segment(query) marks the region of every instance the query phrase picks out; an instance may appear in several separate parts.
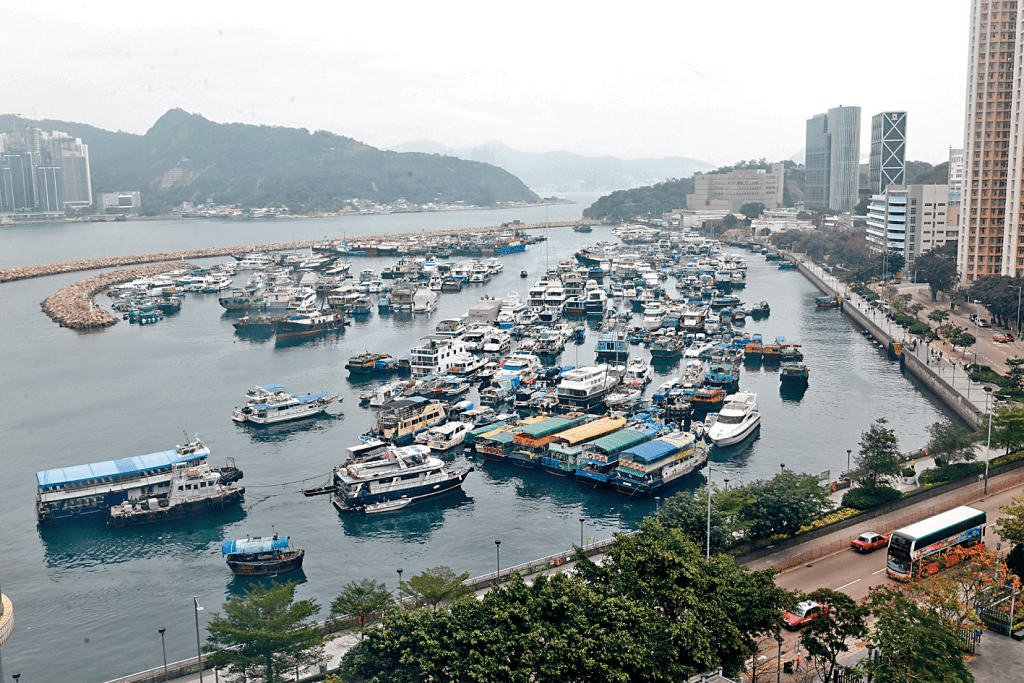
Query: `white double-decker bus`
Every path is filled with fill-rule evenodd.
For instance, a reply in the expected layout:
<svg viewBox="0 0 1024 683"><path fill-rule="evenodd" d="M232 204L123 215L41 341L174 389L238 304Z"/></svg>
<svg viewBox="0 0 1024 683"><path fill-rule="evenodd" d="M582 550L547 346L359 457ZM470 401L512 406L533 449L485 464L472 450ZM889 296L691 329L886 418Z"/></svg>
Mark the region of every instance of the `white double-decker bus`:
<svg viewBox="0 0 1024 683"><path fill-rule="evenodd" d="M896 531L891 535L887 557L887 574L894 579L905 581L938 571L946 565L943 559L944 553L955 546L968 547L983 542L987 517L985 512L968 506L961 506Z"/></svg>

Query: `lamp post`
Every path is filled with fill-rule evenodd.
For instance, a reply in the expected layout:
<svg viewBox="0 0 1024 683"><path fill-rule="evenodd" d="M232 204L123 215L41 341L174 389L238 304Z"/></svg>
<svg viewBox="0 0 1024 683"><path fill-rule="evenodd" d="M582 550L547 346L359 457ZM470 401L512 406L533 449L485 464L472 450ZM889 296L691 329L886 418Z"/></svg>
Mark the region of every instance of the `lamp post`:
<svg viewBox="0 0 1024 683"><path fill-rule="evenodd" d="M984 481L984 493L987 494L987 487L989 472L989 467L991 440L992 418L992 412L990 403L993 389L989 384L984 387L987 396L986 400L986 404L988 408L989 416L988 434Z"/></svg>
<svg viewBox="0 0 1024 683"><path fill-rule="evenodd" d="M164 675L164 681L167 681L168 677L167 663L165 641L164 635L167 628L162 627L161 626L158 630L159 634L160 632L163 653Z"/></svg>
<svg viewBox="0 0 1024 683"><path fill-rule="evenodd" d="M18 682L21 676L21 672L15 672L12 677L14 678L15 683L19 683Z"/></svg>
<svg viewBox="0 0 1024 683"><path fill-rule="evenodd" d="M398 567L397 571L399 580L399 605L401 606L403 599L402 589L401 586L403 569Z"/></svg>
<svg viewBox="0 0 1024 683"><path fill-rule="evenodd" d="M660 496L655 496L656 502L656 514L660 509Z"/></svg>
<svg viewBox="0 0 1024 683"><path fill-rule="evenodd" d="M874 657L875 647L873 644L869 643L867 646L868 654L869 667L867 675L867 683L871 683L873 675L873 666L875 659Z"/></svg>
<svg viewBox="0 0 1024 683"><path fill-rule="evenodd" d="M848 457L848 463L847 472L849 472L851 468L851 459L852 449L847 449Z"/></svg>
<svg viewBox="0 0 1024 683"><path fill-rule="evenodd" d="M202 671L203 667L201 654L200 635L198 612L204 609L199 605L197 597L194 597L195 616L197 640L197 652L198 658L200 683L202 683L203 678L202 675Z"/></svg>
<svg viewBox="0 0 1024 683"><path fill-rule="evenodd" d="M980 302L979 300L974 300L975 308L975 323L976 327L974 349L974 364L977 364L977 343L979 331L978 328L978 309L977 307Z"/></svg>
<svg viewBox="0 0 1024 683"><path fill-rule="evenodd" d="M581 527L581 534L580 539L581 537L580 547L583 548L584 546L584 524L585 518L580 516L579 520Z"/></svg>
<svg viewBox="0 0 1024 683"><path fill-rule="evenodd" d="M496 555L497 571L497 575L500 579L500 546L501 540L496 540L494 541L496 548Z"/></svg>
<svg viewBox="0 0 1024 683"><path fill-rule="evenodd" d="M780 463L781 472L784 473L786 467L784 463Z"/></svg>
<svg viewBox="0 0 1024 683"><path fill-rule="evenodd" d="M776 634L775 639L778 644L777 671L777 683L781 680L781 656L782 646L784 642L784 638L780 634Z"/></svg>

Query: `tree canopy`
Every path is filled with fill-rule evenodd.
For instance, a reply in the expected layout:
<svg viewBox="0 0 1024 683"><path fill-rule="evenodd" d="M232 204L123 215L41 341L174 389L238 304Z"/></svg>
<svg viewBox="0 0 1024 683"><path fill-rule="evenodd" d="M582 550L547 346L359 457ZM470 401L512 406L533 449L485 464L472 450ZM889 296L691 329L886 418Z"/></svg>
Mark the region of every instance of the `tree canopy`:
<svg viewBox="0 0 1024 683"><path fill-rule="evenodd" d="M359 631L361 637L366 628L372 623L377 616L386 610L394 603L394 599L384 584L371 579L364 579L360 581L353 581L347 584L331 604L330 611L331 620L338 621L345 617L344 625L348 628L354 628Z"/></svg>
<svg viewBox="0 0 1024 683"><path fill-rule="evenodd" d="M315 600L302 600L295 603L294 596L298 581L284 584L257 585L246 591L244 597L234 596L223 604L224 614L214 613L212 620L207 627L209 644L202 649L209 654L209 660L215 667L227 667L230 672L250 677L257 676L267 683L276 683L286 680L285 673L298 665L313 664L323 654L323 637L319 628L305 620L316 615L320 609Z"/></svg>
<svg viewBox="0 0 1024 683"><path fill-rule="evenodd" d="M941 457L945 462L952 463L975 459L974 445L977 439L975 433L964 427L944 422L935 422L927 428L931 438L926 447L931 457Z"/></svg>
<svg viewBox="0 0 1024 683"><path fill-rule="evenodd" d="M441 605L472 595L474 591L463 583L469 576L468 572L457 575L448 566L440 566L426 570L406 581L401 582L400 586L402 590L421 601L432 609L436 609Z"/></svg>
<svg viewBox="0 0 1024 683"><path fill-rule="evenodd" d="M861 605L847 594L827 588L820 588L805 596L828 607L828 611L805 626L800 636L800 642L807 651L813 667L822 681L831 681L835 671L839 668L838 659L849 650L848 640L862 638L867 634L867 619L870 609Z"/></svg>
<svg viewBox="0 0 1024 683"><path fill-rule="evenodd" d="M886 427L887 422L886 418L878 418L874 424L866 431L862 433L859 452L855 459L857 466L864 471L864 476L861 480L862 484L871 487L875 487L902 471L902 461L897 438L893 430Z"/></svg>
<svg viewBox="0 0 1024 683"><path fill-rule="evenodd" d="M793 535L833 506L827 490L821 486L817 476L787 470L774 476L771 480L754 482L742 488L749 498L738 514L749 524L749 532L756 537L767 537L773 534Z"/></svg>
<svg viewBox="0 0 1024 683"><path fill-rule="evenodd" d="M700 548L706 548L708 521L708 487L704 486L696 492L682 491L668 498L660 507L656 517L664 526L681 530ZM716 553L726 549L731 543L732 537L723 517L717 506L717 493L712 496L710 516L711 538L710 551Z"/></svg>
<svg viewBox="0 0 1024 683"><path fill-rule="evenodd" d="M946 245L932 249L918 257L913 264L916 281L928 283L933 301L937 300L938 293L952 291L957 281L956 254Z"/></svg>

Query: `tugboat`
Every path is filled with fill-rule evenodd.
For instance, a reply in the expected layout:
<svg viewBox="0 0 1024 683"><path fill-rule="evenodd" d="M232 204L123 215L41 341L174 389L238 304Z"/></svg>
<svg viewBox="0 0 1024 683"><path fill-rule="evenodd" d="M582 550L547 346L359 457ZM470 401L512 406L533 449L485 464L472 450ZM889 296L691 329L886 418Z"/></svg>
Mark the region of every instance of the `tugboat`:
<svg viewBox="0 0 1024 683"><path fill-rule="evenodd" d="M259 576L275 575L300 569L304 558L304 550L289 550L289 537L280 538L276 533L274 536L257 538L225 541L222 545L222 553L229 567L235 575L252 577Z"/></svg>
<svg viewBox="0 0 1024 683"><path fill-rule="evenodd" d="M801 363L784 363L780 370L780 379L782 385L788 385L806 387L809 382L809 368L805 365Z"/></svg>
<svg viewBox="0 0 1024 683"><path fill-rule="evenodd" d="M339 312L326 312L322 310L310 309L301 309L295 313L278 321L276 329L276 336L278 340L286 338L309 336L328 331L343 328L345 322L343 314Z"/></svg>
<svg viewBox="0 0 1024 683"><path fill-rule="evenodd" d="M261 316L251 317L247 315L232 324L236 333L240 335L245 335L258 336L262 335L269 336L275 332L278 320L268 316Z"/></svg>

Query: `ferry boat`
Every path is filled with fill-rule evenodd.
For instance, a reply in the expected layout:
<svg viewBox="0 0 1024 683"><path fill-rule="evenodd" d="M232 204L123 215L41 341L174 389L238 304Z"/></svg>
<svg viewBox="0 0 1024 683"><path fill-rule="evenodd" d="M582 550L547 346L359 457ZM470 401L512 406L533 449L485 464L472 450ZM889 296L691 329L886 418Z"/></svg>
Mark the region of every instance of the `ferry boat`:
<svg viewBox="0 0 1024 683"><path fill-rule="evenodd" d="M266 425L306 418L326 411L330 404L339 398L339 394L320 393L295 396L284 391L284 387L280 385L267 385L259 389L268 390L263 394L254 397L252 390L246 394L249 400L245 406L235 408L232 414L232 419L237 422L249 422L259 425Z"/></svg>
<svg viewBox="0 0 1024 683"><path fill-rule="evenodd" d="M707 432L707 437L717 446L722 447L737 444L744 440L754 432L760 424L761 418L757 405L757 394L746 392L733 394L727 397L725 404L719 412L714 424Z"/></svg>
<svg viewBox="0 0 1024 683"><path fill-rule="evenodd" d="M620 455L618 466L609 483L617 492L632 496L645 497L659 492L686 475L703 466L707 462L708 450L702 442L697 442L694 434L675 432L623 451Z"/></svg>
<svg viewBox="0 0 1024 683"><path fill-rule="evenodd" d="M37 472L37 493L36 502L38 522L43 525L102 518L108 514L110 508L131 499L166 497L169 493L173 466L179 464L194 468L205 462L211 451L196 437L171 450L121 459L54 469Z"/></svg>
<svg viewBox="0 0 1024 683"><path fill-rule="evenodd" d="M581 366L563 373L557 387L559 403L563 408L582 409L590 409L603 401L605 397L620 381L620 372L606 364L591 366Z"/></svg>
<svg viewBox="0 0 1024 683"><path fill-rule="evenodd" d="M430 455L430 450L427 446L416 445L400 448L391 448L385 453L372 459L339 466L334 470L333 479L336 488L331 502L339 512L362 511L366 506L399 499L413 500L442 494L460 488L469 472L474 471L472 466L450 468L439 458Z"/></svg>
<svg viewBox="0 0 1024 683"><path fill-rule="evenodd" d="M345 322L343 313L333 311L329 312L310 308L310 309L299 310L279 320L275 331L277 340L309 336L329 331L343 328Z"/></svg>
<svg viewBox="0 0 1024 683"><path fill-rule="evenodd" d="M301 569L305 553L302 549L289 550L289 537L280 537L276 534L271 537L262 537L223 541L222 552L228 566L235 575L251 577L260 576L271 576Z"/></svg>
<svg viewBox="0 0 1024 683"><path fill-rule="evenodd" d="M176 520L196 516L223 509L227 506L240 503L244 495L244 487L222 483L220 472L212 470L206 462L193 467L185 463L177 463L172 466L169 495L159 498L153 497L129 498L119 505L112 506L109 510L107 524L113 527L122 527Z"/></svg>
<svg viewBox="0 0 1024 683"><path fill-rule="evenodd" d="M392 408L379 416L374 431L376 436L393 444L400 445L412 443L416 435L423 431L442 424L447 419L447 409L445 401L435 400L428 400L421 397L410 397L394 402Z"/></svg>

